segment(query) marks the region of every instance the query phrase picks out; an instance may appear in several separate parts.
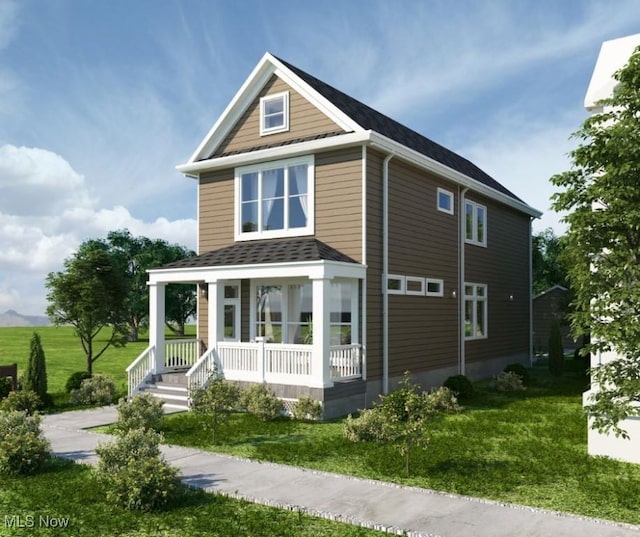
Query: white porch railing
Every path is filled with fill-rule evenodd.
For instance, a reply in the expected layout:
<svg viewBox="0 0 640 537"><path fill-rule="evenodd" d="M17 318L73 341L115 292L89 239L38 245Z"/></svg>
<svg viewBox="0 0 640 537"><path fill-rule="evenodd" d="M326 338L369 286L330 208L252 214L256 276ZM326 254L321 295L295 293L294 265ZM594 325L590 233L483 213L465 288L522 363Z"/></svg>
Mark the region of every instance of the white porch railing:
<svg viewBox="0 0 640 537"><path fill-rule="evenodd" d="M170 339L165 342L165 369L174 369L189 368L198 361L202 351L201 346L201 339Z"/></svg>
<svg viewBox="0 0 640 537"><path fill-rule="evenodd" d="M126 370L128 377L128 395L129 399L135 395L139 390L139 389L152 375L155 363L155 346L149 346L128 366Z"/></svg>
<svg viewBox="0 0 640 537"><path fill-rule="evenodd" d="M215 349L210 349L201 356L193 365L185 375L187 382L188 393L190 397L193 390L203 387L213 372L217 369Z"/></svg>
<svg viewBox="0 0 640 537"><path fill-rule="evenodd" d="M361 359L361 348L359 344L332 346L330 350L330 370L331 378L335 380L343 380L359 378L362 376Z"/></svg>

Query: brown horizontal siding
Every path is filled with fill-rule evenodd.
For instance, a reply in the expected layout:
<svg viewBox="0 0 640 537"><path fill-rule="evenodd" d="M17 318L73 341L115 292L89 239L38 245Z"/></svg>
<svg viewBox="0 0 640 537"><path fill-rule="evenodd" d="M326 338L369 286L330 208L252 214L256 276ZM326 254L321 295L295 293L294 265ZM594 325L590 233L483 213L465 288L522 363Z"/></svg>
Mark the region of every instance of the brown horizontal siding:
<svg viewBox="0 0 640 537"><path fill-rule="evenodd" d="M234 240L234 169L205 173L200 177L199 192L199 238L198 253L203 253L218 249L233 244Z"/></svg>
<svg viewBox="0 0 640 537"><path fill-rule="evenodd" d="M209 348L208 347L208 300L204 297L200 296L198 302L198 329L200 337L204 343L205 347Z"/></svg>
<svg viewBox="0 0 640 537"><path fill-rule="evenodd" d="M529 220L527 216L493 201L470 193L468 199L487 206L487 248L465 244L466 273L465 278L466 282L488 284L488 338L480 340L471 340L466 343L466 361L471 362L528 352L529 346L529 252L528 248ZM513 301L509 300L510 294L514 297Z"/></svg>
<svg viewBox="0 0 640 537"><path fill-rule="evenodd" d="M360 147L357 147L317 154L315 158L315 237L359 262L362 257L362 151Z"/></svg>
<svg viewBox="0 0 640 537"><path fill-rule="evenodd" d="M251 301L250 289L251 281L246 279L241 281L241 341L246 342L250 340L250 299Z"/></svg>
<svg viewBox="0 0 640 537"><path fill-rule="evenodd" d="M340 127L331 120L313 105L274 74L259 94L250 105L215 152L215 155L247 149L266 144L276 144L299 138L339 131ZM289 90L289 130L285 132L260 136L260 98L264 96L278 93Z"/></svg>
<svg viewBox="0 0 640 537"><path fill-rule="evenodd" d="M382 167L383 157L378 153L368 149L366 154L367 162L367 237L366 241L367 287L366 291L367 301L367 377L370 380L382 378L382 289L381 285L382 261Z"/></svg>

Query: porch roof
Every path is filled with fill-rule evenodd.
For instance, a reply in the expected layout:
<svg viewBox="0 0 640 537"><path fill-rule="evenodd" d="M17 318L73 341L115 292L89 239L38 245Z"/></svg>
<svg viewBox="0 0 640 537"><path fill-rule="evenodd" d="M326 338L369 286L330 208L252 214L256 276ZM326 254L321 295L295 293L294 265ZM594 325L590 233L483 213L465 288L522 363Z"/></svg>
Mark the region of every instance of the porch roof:
<svg viewBox="0 0 640 537"><path fill-rule="evenodd" d="M157 268L156 270L170 269L199 268L222 266L253 265L318 261L334 261L358 264L355 260L321 241L312 237L259 241L239 242L233 245L168 264Z"/></svg>

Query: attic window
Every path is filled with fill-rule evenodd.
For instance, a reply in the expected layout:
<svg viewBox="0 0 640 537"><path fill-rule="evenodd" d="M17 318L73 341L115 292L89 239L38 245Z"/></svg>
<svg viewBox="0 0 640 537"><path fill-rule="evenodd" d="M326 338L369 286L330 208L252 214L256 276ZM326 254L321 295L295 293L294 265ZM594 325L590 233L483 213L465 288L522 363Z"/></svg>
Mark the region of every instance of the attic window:
<svg viewBox="0 0 640 537"><path fill-rule="evenodd" d="M265 96L260 99L260 135L266 135L290 130L289 129L289 92L284 92Z"/></svg>

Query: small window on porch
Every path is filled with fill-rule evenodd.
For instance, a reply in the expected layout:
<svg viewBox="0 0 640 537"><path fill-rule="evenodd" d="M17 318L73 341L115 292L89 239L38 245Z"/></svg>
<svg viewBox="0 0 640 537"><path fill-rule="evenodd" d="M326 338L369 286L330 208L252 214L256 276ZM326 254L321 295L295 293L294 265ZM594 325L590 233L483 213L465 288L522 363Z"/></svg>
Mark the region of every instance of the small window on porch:
<svg viewBox="0 0 640 537"><path fill-rule="evenodd" d="M263 337L269 342L282 343L282 286L269 286L263 285L257 287L257 311L256 336Z"/></svg>
<svg viewBox="0 0 640 537"><path fill-rule="evenodd" d="M348 345L352 343L352 286L349 282L331 283L331 299L330 322L330 343L332 346L341 345Z"/></svg>
<svg viewBox="0 0 640 537"><path fill-rule="evenodd" d="M289 285L287 290L288 294L288 298L287 335L286 342L297 344L311 344L313 334L312 313L312 288L311 284L302 284L300 285Z"/></svg>

